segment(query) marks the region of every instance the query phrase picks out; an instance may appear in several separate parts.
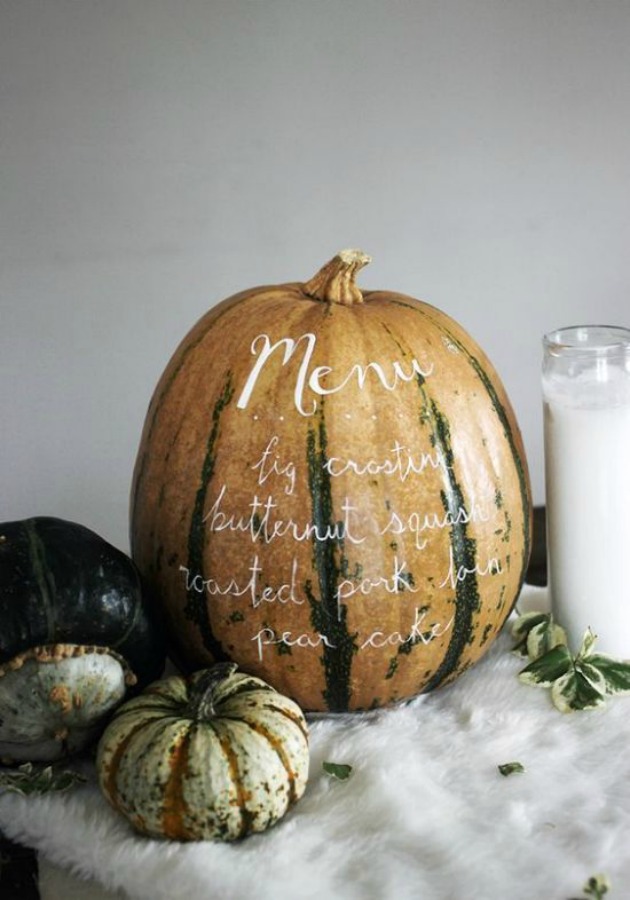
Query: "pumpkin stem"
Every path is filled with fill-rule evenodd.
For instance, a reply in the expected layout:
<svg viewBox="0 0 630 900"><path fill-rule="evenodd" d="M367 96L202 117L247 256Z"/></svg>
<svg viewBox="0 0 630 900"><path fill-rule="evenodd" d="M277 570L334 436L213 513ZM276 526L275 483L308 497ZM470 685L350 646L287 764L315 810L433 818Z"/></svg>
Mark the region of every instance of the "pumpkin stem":
<svg viewBox="0 0 630 900"><path fill-rule="evenodd" d="M350 305L363 302L363 295L354 280L357 272L371 261L371 257L359 250L353 249L347 249L341 251L320 269L318 273L303 285L303 290L308 296L323 302Z"/></svg>
<svg viewBox="0 0 630 900"><path fill-rule="evenodd" d="M194 681L190 691L189 707L188 711L191 718L198 721L211 719L216 715L214 704L218 687L238 669L237 664L232 662L222 662L215 665L201 673Z"/></svg>

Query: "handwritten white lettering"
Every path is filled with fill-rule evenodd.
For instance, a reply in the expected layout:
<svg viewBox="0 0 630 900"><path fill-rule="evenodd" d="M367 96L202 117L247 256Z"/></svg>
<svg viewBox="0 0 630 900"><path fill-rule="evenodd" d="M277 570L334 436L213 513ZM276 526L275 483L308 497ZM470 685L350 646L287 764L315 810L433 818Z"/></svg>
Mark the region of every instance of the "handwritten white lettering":
<svg viewBox="0 0 630 900"><path fill-rule="evenodd" d="M345 460L340 457L330 457L324 465L324 469L333 477L338 477L349 472L360 476L367 475L373 476L377 475L396 476L403 482L412 474L419 475L428 469L448 468L442 452L438 450L431 453L420 453L414 457L412 450L396 441L389 452L393 455L393 459L376 460L371 459L364 463L360 463L350 459Z"/></svg>
<svg viewBox="0 0 630 900"><path fill-rule="evenodd" d="M279 437L275 434L270 440L262 454L261 458L251 467L254 471L259 470L258 479L258 485L263 485L272 474L284 476L288 481L284 489L287 495L293 494L295 488L296 478L296 465L291 461L281 464L279 454L275 452L279 442Z"/></svg>
<svg viewBox="0 0 630 900"><path fill-rule="evenodd" d="M191 573L187 567L180 565L179 570L184 573L187 592L206 593L211 596L226 596L237 598L248 595L252 606L256 608L263 603L273 603L302 605L305 601L303 597L299 597L296 592L298 564L297 558L293 558L290 580L283 583L278 588L267 585L260 591L259 586L260 575L263 571L259 561L259 556L255 555L248 570L251 574L246 583L241 584L235 579L230 579L222 583L213 578Z"/></svg>
<svg viewBox="0 0 630 900"><path fill-rule="evenodd" d="M244 516L224 511L223 505L227 492L227 485L223 484L215 501L204 517L204 521L209 523L210 532L231 531L249 533L252 542L260 540L267 544L287 536L298 542L312 540L319 542L344 540L354 544L362 544L366 538L355 531L355 514L357 510L346 497L341 506L343 519L334 523L298 522L292 518L284 519L277 515L278 504L270 493L264 501L255 495L249 506L251 511L249 515Z"/></svg>
<svg viewBox="0 0 630 900"><path fill-rule="evenodd" d="M304 648L315 648L323 644L327 647L331 648L335 648L327 636L318 632L312 633L305 633L294 636L291 631L285 631L278 635L271 627L266 627L261 629L250 639L256 643L259 661L263 661L263 652L265 647L282 644L289 648L295 647Z"/></svg>
<svg viewBox="0 0 630 900"><path fill-rule="evenodd" d="M281 366L287 365L301 344L305 348L297 371L293 395L295 408L303 416L312 416L318 407L315 399L307 406L304 395L306 388L320 397L340 392L352 381L356 382L360 390L364 388L371 372L386 391L394 391L401 382L411 382L419 377L426 378L433 373L433 363L421 365L414 357L405 369L400 361L394 360L387 364L391 369L390 375L383 364L369 361L366 365L354 364L346 372L341 374L337 383L327 387L322 383L338 373L330 366L317 366L311 369L312 361L317 339L315 334L308 332L296 339L283 337L273 344L269 335L262 333L253 340L250 350L252 355L257 357L237 401L237 408L246 409L261 373L269 360L277 350L282 349Z"/></svg>
<svg viewBox="0 0 630 900"><path fill-rule="evenodd" d="M476 562L471 568L462 565L456 566L452 546L449 549L449 569L447 575L440 584L440 588L444 587L448 584L452 589L456 589L459 584L465 581L468 576L475 575L483 576L501 574L503 570L499 559L491 557L484 566Z"/></svg>
<svg viewBox="0 0 630 900"><path fill-rule="evenodd" d="M425 531L440 530L462 524L467 524L471 522L486 522L489 518L487 513L473 499L469 508L461 506L454 512L450 510L443 513L422 513L415 511L403 518L396 510L392 511L387 522L380 531L381 535L391 534L400 535L409 532L414 535L416 549L425 549L428 540L420 537Z"/></svg>
<svg viewBox="0 0 630 900"><path fill-rule="evenodd" d="M405 571L407 562L400 562L395 555L393 573L389 576L368 577L357 580L345 579L339 582L336 593L338 613L338 618L341 619L341 607L344 602L356 594L367 596L377 588L383 589L388 593L394 594L409 591L413 593L417 592L418 588L414 586L411 574Z"/></svg>
<svg viewBox="0 0 630 900"><path fill-rule="evenodd" d="M455 617L452 617L446 624L434 623L428 627L421 628L427 615L427 610L416 608L414 621L408 633L404 635L397 631L387 634L381 631L374 631L360 646L361 650L371 647L378 649L388 646L407 644L420 644L427 645L437 638L443 636L451 627Z"/></svg>

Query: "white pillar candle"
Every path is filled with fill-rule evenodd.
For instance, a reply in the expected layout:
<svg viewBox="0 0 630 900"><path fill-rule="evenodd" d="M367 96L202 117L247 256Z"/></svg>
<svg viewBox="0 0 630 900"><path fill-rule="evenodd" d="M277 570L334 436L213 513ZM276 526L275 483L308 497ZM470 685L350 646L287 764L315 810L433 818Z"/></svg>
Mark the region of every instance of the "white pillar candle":
<svg viewBox="0 0 630 900"><path fill-rule="evenodd" d="M598 635L597 650L622 659L630 659L630 330L609 326L579 326L556 331L544 338L543 384L548 558L549 585L555 619L567 632L571 649L577 650L587 627Z"/></svg>

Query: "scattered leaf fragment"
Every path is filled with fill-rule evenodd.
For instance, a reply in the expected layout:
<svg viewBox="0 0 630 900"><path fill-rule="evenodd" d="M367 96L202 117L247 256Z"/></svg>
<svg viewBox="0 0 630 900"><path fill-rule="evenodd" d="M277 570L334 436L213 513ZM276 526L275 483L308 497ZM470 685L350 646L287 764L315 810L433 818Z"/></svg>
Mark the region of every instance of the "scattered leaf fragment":
<svg viewBox="0 0 630 900"><path fill-rule="evenodd" d="M348 764L342 764L324 761L322 767L325 772L338 780L346 780L350 777L353 767Z"/></svg>
<svg viewBox="0 0 630 900"><path fill-rule="evenodd" d="M29 763L25 763L16 769L0 770L0 791L14 792L25 795L67 791L76 785L85 782L87 779L79 773L71 770L62 770L56 769L52 766L39 767Z"/></svg>
<svg viewBox="0 0 630 900"><path fill-rule="evenodd" d="M506 763L498 766L498 770L503 776L507 777L513 774L520 773L524 773L525 769L523 765L517 761Z"/></svg>

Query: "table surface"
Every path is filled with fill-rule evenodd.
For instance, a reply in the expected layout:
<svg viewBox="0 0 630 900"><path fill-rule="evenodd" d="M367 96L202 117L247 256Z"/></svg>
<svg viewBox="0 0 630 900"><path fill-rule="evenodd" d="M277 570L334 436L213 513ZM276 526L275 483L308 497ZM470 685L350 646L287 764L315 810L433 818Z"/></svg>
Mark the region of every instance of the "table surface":
<svg viewBox="0 0 630 900"><path fill-rule="evenodd" d="M0 832L0 897L9 900L40 900L39 884L39 876L37 856L36 851L10 841ZM534 511L533 543L531 557L526 579L529 584L540 586L546 584L547 575L545 511L545 507L536 507Z"/></svg>

